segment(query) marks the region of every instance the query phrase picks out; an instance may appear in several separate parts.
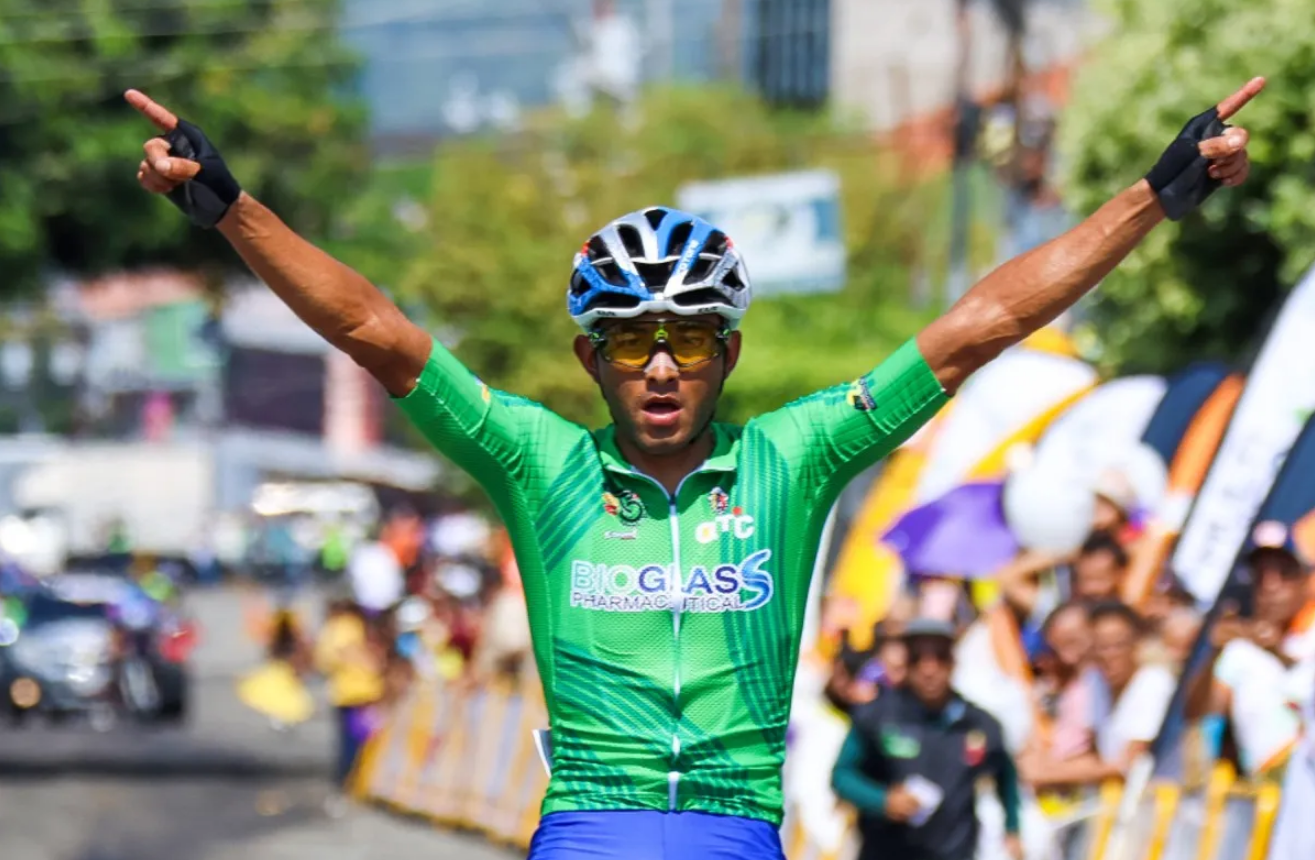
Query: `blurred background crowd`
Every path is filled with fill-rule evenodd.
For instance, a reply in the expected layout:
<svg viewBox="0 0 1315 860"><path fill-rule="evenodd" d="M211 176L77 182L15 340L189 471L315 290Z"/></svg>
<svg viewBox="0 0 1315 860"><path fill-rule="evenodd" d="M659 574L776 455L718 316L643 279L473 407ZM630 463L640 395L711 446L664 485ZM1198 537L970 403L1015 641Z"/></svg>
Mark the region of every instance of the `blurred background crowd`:
<svg viewBox="0 0 1315 860"><path fill-rule="evenodd" d="M1049 846L1092 816L1102 785L1164 780L1184 791L1183 826L1200 838L1221 763L1242 777L1219 858L1250 857L1265 785L1288 786L1306 758L1314 695L1315 373L1306 345L1315 334L1315 217L1309 21L1315 0L1144 0L404 0L9 0L0 11L0 702L0 750L38 716L88 715L103 730L123 716L195 725L201 743L231 698L277 743L295 744L328 720L335 785L345 788L361 749L424 690L534 689L536 681L514 555L482 492L427 447L365 373L314 337L245 271L228 247L134 185L142 127L120 94L134 86L207 129L247 188L312 239L372 279L485 380L592 426L607 420L595 389L566 346L574 332L562 300L571 251L615 214L660 201L690 209L723 226L745 252L758 296L719 418L738 422L867 370L999 262L1055 236L1146 170L1184 121L1256 73L1271 82L1247 112L1256 162L1251 181L1182 222L1165 225L1086 302L973 379L934 423L845 492L822 544L801 660L786 788L790 815L823 857L841 850L854 816L829 787L850 714L908 679L908 624L939 619L956 631L946 665L957 691L999 720L1024 788L1024 833ZM984 792L983 826L998 843L999 824ZM238 623L215 608L240 604Z"/></svg>

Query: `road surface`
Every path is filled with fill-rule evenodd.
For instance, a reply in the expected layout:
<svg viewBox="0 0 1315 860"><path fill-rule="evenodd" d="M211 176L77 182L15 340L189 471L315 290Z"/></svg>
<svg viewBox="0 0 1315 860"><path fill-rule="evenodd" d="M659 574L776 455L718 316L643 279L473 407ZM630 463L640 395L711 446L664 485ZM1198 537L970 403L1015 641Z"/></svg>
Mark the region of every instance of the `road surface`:
<svg viewBox="0 0 1315 860"><path fill-rule="evenodd" d="M99 734L88 727L0 729L0 855L15 860L406 860L513 860L517 855L491 846L479 839L448 833L367 808L351 807L338 819L325 814L331 746L330 725L322 716L292 733L276 733L234 698L234 678L254 664L259 652L243 635L239 600L232 591L193 593L189 602L201 621L204 636L196 658L192 719L184 729L149 729L121 726Z"/></svg>

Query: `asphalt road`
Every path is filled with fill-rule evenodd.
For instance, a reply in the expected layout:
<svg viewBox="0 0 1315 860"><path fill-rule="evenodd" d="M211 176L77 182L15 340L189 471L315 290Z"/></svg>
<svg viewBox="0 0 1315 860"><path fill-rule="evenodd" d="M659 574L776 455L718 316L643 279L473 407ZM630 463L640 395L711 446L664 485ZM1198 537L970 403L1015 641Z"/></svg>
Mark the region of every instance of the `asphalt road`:
<svg viewBox="0 0 1315 860"><path fill-rule="evenodd" d="M290 733L277 733L236 700L233 679L256 662L258 651L242 632L240 603L231 591L191 595L191 604L202 624L202 641L196 657L192 716L185 728L151 729L122 725L101 733L84 726L0 729L0 855L7 860L365 860L407 858L430 860L510 860L516 856L477 839L443 832L369 808L351 807L338 819L325 814L332 735L326 719L318 718Z"/></svg>

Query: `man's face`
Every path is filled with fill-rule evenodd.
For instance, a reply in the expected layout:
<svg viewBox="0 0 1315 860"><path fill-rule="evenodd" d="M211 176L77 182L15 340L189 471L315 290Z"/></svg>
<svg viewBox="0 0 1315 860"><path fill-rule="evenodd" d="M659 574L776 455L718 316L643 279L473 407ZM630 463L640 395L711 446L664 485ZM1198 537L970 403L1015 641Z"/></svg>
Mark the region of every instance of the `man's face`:
<svg viewBox="0 0 1315 860"><path fill-rule="evenodd" d="M919 701L931 708L940 709L949 699L953 666L953 642L941 637L927 637L915 636L907 640L908 675L906 684Z"/></svg>
<svg viewBox="0 0 1315 860"><path fill-rule="evenodd" d="M679 367L671 346L659 343L643 368L634 368L606 360L585 335L576 338L575 350L582 364L598 383L620 436L646 454L661 455L682 451L707 427L714 414L723 383L738 361L741 335L733 331L717 357L692 367ZM630 336L629 324L668 320L673 327L688 321L718 328L724 325L722 318L715 315L681 318L671 314L645 314L633 320L612 320L601 324L604 335L617 339Z"/></svg>
<svg viewBox="0 0 1315 860"><path fill-rule="evenodd" d="M1103 549L1081 555L1074 564L1074 594L1079 600L1091 601L1117 599L1125 571L1112 552Z"/></svg>
<svg viewBox="0 0 1315 860"><path fill-rule="evenodd" d="M1287 553L1279 551L1263 551L1256 554L1252 562L1253 588L1256 620L1271 622L1286 630L1306 600L1307 573L1299 562Z"/></svg>
<svg viewBox="0 0 1315 860"><path fill-rule="evenodd" d="M1093 655L1097 668L1111 687L1117 690L1123 689L1130 680L1137 669L1137 648L1139 641L1138 631L1125 619L1115 616L1107 616L1097 620L1093 625Z"/></svg>

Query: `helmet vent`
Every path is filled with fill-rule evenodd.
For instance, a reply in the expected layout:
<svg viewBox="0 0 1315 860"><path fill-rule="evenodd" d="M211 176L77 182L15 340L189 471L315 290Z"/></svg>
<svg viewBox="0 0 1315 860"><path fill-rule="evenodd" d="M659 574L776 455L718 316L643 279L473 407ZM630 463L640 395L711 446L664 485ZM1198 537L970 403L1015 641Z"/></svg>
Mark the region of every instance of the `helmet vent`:
<svg viewBox="0 0 1315 860"><path fill-rule="evenodd" d="M602 308L625 309L636 307L640 302L639 298L632 295L613 293L600 293L590 304L590 308Z"/></svg>
<svg viewBox="0 0 1315 860"><path fill-rule="evenodd" d="M666 286L670 279L674 269L675 261L653 262L644 262L636 261L634 265L646 287L661 289Z"/></svg>
<svg viewBox="0 0 1315 860"><path fill-rule="evenodd" d="M570 293L575 296L580 296L589 291L589 284L583 276L577 270L572 276L570 284Z"/></svg>
<svg viewBox="0 0 1315 860"><path fill-rule="evenodd" d="M714 231L710 235L705 244L705 252L714 254L719 257L727 253L728 249L728 243L727 236L723 233L719 231Z"/></svg>
<svg viewBox="0 0 1315 860"><path fill-rule="evenodd" d="M666 252L668 256L679 256L685 244L689 239L692 234L694 225L690 222L685 222L675 227L672 231L669 238L668 247Z"/></svg>
<svg viewBox="0 0 1315 860"><path fill-rule="evenodd" d="M722 281L723 285L735 291L739 291L744 289L745 285L735 268L731 268L723 277Z"/></svg>
<svg viewBox="0 0 1315 860"><path fill-rule="evenodd" d="M706 288L676 295L672 299L673 303L681 307L696 307L702 305L713 305L724 304L725 298L718 290L711 288Z"/></svg>
<svg viewBox="0 0 1315 860"><path fill-rule="evenodd" d="M686 282L698 282L706 279L712 272L718 262L718 258L708 254L701 254L694 264L686 277Z"/></svg>
<svg viewBox="0 0 1315 860"><path fill-rule="evenodd" d="M642 259L645 255L643 243L638 231L633 226L625 225L618 226L618 234L627 253L633 260Z"/></svg>
<svg viewBox="0 0 1315 860"><path fill-rule="evenodd" d="M609 258L594 263L596 270L605 281L612 286L623 287L630 286L622 270L613 259Z"/></svg>
<svg viewBox="0 0 1315 860"><path fill-rule="evenodd" d="M659 208L650 208L643 213L651 227L655 230L659 228L666 216L666 210Z"/></svg>
<svg viewBox="0 0 1315 860"><path fill-rule="evenodd" d="M597 261L602 258L611 258L611 253L600 236L596 235L589 240L587 247L588 249L588 257L591 262Z"/></svg>

